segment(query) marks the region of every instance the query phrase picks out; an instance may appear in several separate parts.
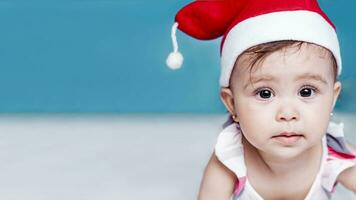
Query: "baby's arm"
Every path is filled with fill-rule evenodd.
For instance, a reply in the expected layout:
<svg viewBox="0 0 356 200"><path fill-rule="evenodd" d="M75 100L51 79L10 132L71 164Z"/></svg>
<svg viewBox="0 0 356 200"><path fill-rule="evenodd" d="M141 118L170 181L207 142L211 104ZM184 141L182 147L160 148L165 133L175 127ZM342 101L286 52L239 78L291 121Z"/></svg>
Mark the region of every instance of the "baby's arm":
<svg viewBox="0 0 356 200"><path fill-rule="evenodd" d="M338 177L338 182L339 182L347 188L355 193L356 193L356 166L354 166L347 169L340 173L340 175Z"/></svg>
<svg viewBox="0 0 356 200"><path fill-rule="evenodd" d="M200 200L230 200L234 189L235 183L237 179L233 172L226 168L217 158L214 153L211 157L205 170L201 184L199 193L198 198Z"/></svg>
<svg viewBox="0 0 356 200"><path fill-rule="evenodd" d="M356 193L356 166L353 166L343 171L338 177L338 182L339 182L347 188L355 193ZM347 147L351 150L354 155L356 155L356 148L352 145L348 143L347 142Z"/></svg>

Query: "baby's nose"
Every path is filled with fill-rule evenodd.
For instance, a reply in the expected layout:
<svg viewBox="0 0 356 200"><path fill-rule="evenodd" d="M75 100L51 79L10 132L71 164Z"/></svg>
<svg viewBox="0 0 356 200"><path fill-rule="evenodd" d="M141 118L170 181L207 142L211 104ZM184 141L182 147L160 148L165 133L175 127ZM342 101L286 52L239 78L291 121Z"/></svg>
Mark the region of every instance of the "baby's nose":
<svg viewBox="0 0 356 200"><path fill-rule="evenodd" d="M284 104L280 106L278 112L277 110L276 119L278 121L290 121L295 120L295 121L299 120L299 113L296 107L291 103L284 103Z"/></svg>
<svg viewBox="0 0 356 200"><path fill-rule="evenodd" d="M292 114L282 114L278 116L278 121L286 121L297 120L298 119L297 116L296 116Z"/></svg>

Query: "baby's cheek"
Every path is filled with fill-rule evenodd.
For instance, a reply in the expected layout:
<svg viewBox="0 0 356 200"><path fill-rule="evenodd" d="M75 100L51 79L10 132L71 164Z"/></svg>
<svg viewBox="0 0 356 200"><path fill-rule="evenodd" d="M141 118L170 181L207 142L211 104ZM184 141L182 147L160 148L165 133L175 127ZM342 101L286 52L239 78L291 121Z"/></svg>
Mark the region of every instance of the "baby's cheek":
<svg viewBox="0 0 356 200"><path fill-rule="evenodd" d="M274 118L271 112L250 112L250 114L242 116L243 118L243 120L241 120L243 124L247 129L255 131L268 130L268 126L269 128L272 122L273 123Z"/></svg>
<svg viewBox="0 0 356 200"><path fill-rule="evenodd" d="M322 112L321 110L318 112L312 112L308 113L308 116L304 118L303 123L305 125L304 128L307 133L309 133L309 137L315 137L315 139L319 139L319 137L322 137L326 132L330 119L330 114L325 108Z"/></svg>
<svg viewBox="0 0 356 200"><path fill-rule="evenodd" d="M268 135L271 134L271 122L263 118L259 118L262 116L257 116L253 119L251 118L249 119L245 118L245 119L241 121L240 125L244 135L249 135L249 137L265 138L264 137L264 135Z"/></svg>

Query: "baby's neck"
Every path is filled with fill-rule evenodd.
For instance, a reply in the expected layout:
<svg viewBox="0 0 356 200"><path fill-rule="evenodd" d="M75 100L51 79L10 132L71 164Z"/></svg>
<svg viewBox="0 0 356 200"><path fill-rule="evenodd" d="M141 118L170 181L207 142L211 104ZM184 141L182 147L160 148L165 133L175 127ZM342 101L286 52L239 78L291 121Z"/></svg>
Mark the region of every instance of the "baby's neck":
<svg viewBox="0 0 356 200"><path fill-rule="evenodd" d="M303 153L295 157L287 159L273 156L264 153L258 150L253 146L245 139L243 140L245 148L249 151L250 155L254 158L258 158L259 166L263 166L264 170L275 177L285 178L289 176L293 176L293 174L297 174L305 172L305 169L316 169L314 170L306 170L309 172L313 171L316 172L319 170L322 154L322 140L319 144L312 147Z"/></svg>

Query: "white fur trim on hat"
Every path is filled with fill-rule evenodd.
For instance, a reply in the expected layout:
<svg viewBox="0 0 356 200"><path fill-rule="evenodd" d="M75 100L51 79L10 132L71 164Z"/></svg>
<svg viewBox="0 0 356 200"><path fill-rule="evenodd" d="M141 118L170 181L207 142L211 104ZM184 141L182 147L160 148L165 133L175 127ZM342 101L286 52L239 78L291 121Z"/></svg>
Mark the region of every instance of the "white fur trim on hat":
<svg viewBox="0 0 356 200"><path fill-rule="evenodd" d="M229 31L223 45L221 57L221 65L220 86L225 87L229 86L229 82L233 67L239 55L249 48L259 44L267 43L272 41L289 40L303 41L313 43L324 47L330 50L333 54L336 60L338 68L338 75L341 75L342 64L338 39L334 28L320 15L314 12L308 11L302 11L283 11L266 14L253 17L239 23Z"/></svg>

